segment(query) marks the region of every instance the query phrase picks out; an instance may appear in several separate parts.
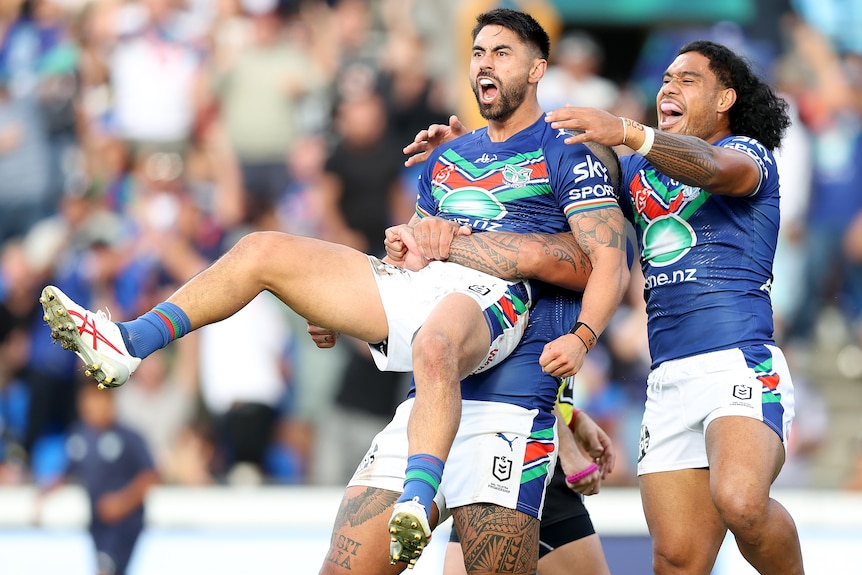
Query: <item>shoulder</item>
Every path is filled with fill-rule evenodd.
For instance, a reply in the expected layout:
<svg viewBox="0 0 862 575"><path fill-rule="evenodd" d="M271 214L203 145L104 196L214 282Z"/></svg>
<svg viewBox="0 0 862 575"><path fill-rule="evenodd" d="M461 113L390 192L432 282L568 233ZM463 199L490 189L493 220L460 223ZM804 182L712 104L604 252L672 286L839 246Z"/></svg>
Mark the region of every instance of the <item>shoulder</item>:
<svg viewBox="0 0 862 575"><path fill-rule="evenodd" d="M458 157L462 155L466 149L468 151L473 149L478 141L482 140L487 132L487 127L483 127L464 134L440 145L431 152L426 163L432 164L436 162L441 156Z"/></svg>
<svg viewBox="0 0 862 575"><path fill-rule="evenodd" d="M649 168L652 165L644 157L634 153L619 156L620 167L622 172L621 177L621 188L624 188L632 182L642 170Z"/></svg>
<svg viewBox="0 0 862 575"><path fill-rule="evenodd" d="M757 190L751 195L759 195L759 193L771 187L777 187L778 171L773 153L764 145L756 139L745 136L730 135L718 141L714 145L724 148L736 150L745 154L752 158L759 168L761 181Z"/></svg>
<svg viewBox="0 0 862 575"><path fill-rule="evenodd" d="M587 158L604 162L605 158L599 157L585 144L566 144L564 140L573 133L567 130L552 129L548 123L545 129L537 134L544 155L549 164L568 168L572 168L587 161Z"/></svg>
<svg viewBox="0 0 862 575"><path fill-rule="evenodd" d="M718 141L714 145L725 148L734 149L741 151L753 156L765 158L773 160L773 153L769 150L762 143L755 139L747 136L730 135Z"/></svg>

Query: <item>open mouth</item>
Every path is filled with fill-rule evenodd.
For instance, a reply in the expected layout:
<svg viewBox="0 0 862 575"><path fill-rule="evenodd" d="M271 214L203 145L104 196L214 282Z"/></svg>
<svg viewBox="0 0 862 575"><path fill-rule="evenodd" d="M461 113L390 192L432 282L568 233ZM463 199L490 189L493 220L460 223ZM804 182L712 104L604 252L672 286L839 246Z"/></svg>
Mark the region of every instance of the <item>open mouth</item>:
<svg viewBox="0 0 862 575"><path fill-rule="evenodd" d="M666 130L680 122L683 116L683 109L676 103L669 100L665 100L660 103L659 108L659 126L662 130Z"/></svg>
<svg viewBox="0 0 862 575"><path fill-rule="evenodd" d="M481 77L477 79L477 85L479 93L479 99L484 104L491 104L497 97L499 89L495 82L490 77Z"/></svg>

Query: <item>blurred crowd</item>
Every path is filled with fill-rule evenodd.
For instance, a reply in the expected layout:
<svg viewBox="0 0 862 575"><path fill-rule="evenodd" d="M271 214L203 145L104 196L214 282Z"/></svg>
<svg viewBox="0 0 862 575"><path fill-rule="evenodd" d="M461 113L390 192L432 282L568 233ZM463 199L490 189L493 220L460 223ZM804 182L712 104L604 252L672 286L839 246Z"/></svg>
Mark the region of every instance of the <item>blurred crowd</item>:
<svg viewBox="0 0 862 575"><path fill-rule="evenodd" d="M74 355L53 344L37 299L43 285L53 283L88 309L104 309L116 319L132 319L163 300L250 230L278 230L326 239L379 255L385 226L407 221L414 210L416 169L404 169L402 149L419 130L456 112L469 125L479 125L466 79L469 32L475 15L495 2L392 0L1 0L0 13L0 484L54 485L68 469L68 434L80 417L76 402L83 370ZM234 317L183 338L148 359L106 405L117 421L143 435L162 481L171 484L344 484L407 390L409 374L378 373L363 345L344 340L333 350L317 350L305 333L305 321L264 293ZM554 53L539 95L546 110L566 104L600 107L650 123L661 71L652 67L690 36L710 37L752 55L790 103L796 121L780 153L783 223L773 289L778 339L792 360L816 346L824 313L837 313L840 336L849 347L862 348L862 127L862 50L844 44L807 16L802 1L775 23L778 41L765 46L734 24L654 30L627 79L607 77L602 64L610 49L588 33L556 19L549 3L506 2L534 13L554 36ZM612 435L621 458L610 484L633 485L636 447L649 363L641 278L634 274L629 295L578 378L580 406ZM786 474L788 485L807 485L805 459L824 439L829 410L800 363L796 370L798 437Z"/></svg>

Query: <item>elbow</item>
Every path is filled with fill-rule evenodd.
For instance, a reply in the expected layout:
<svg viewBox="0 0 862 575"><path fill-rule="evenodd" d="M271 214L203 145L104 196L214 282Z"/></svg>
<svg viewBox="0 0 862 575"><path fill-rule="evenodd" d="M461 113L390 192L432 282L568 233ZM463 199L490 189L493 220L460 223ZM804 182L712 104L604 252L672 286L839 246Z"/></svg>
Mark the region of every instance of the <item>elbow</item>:
<svg viewBox="0 0 862 575"><path fill-rule="evenodd" d="M620 284L619 282L620 289L619 300L622 301L628 289L631 279L631 274L630 269L628 265L624 265L621 269L620 278Z"/></svg>
<svg viewBox="0 0 862 575"><path fill-rule="evenodd" d="M519 247L517 259L517 274L519 278L530 279L545 279L540 271L546 267L555 263L548 260L547 254L540 242L528 241Z"/></svg>
<svg viewBox="0 0 862 575"><path fill-rule="evenodd" d="M626 248L617 253L615 262L617 286L621 299L627 290L631 279L631 267ZM635 260L632 258L631 263L633 265Z"/></svg>

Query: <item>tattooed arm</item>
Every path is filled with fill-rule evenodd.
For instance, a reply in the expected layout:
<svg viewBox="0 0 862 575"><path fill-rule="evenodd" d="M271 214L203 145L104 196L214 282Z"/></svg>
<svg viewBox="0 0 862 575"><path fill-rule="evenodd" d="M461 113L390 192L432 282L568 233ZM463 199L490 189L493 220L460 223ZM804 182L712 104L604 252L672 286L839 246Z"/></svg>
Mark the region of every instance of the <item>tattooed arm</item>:
<svg viewBox="0 0 862 575"><path fill-rule="evenodd" d="M404 237L409 232L410 245L414 246L430 260L444 260L456 263L508 280L537 279L574 291L584 291L596 261L607 248L613 259L625 254L624 220L619 210L603 209L572 217L570 221L573 231L549 235L532 233L492 232L470 233L470 229L439 217L415 218L405 226L396 226L387 230L385 242L389 261L395 263L414 253L405 246Z"/></svg>
<svg viewBox="0 0 862 575"><path fill-rule="evenodd" d="M654 142L645 156L660 172L685 184L702 188L710 193L719 195L746 196L755 191L760 181L761 171L757 161L748 154L736 149L714 146L709 142L693 135L686 135L654 130ZM596 142L611 146L625 145L633 150L640 148L647 138L647 132L653 129L633 120L616 116L602 110L587 108L566 107L547 113L546 118L555 129L566 129L578 132L565 139L566 144ZM730 132L724 132L710 139L716 141Z"/></svg>
<svg viewBox="0 0 862 575"><path fill-rule="evenodd" d="M444 260L460 264L506 280L537 279L574 291L584 291L592 269L592 263L571 232L548 235L529 233L499 232L485 232L473 234L470 229L441 218L431 217L409 224L391 227L386 230L385 246L387 253L386 261L409 269L418 270L430 261ZM434 250L427 246L433 239ZM429 255L417 257L420 252ZM420 248L420 243L426 247Z"/></svg>
<svg viewBox="0 0 862 575"><path fill-rule="evenodd" d="M572 233L568 232L552 235L507 233L503 232L484 232L480 234L454 237L450 249L448 260L504 279L538 279L575 291L584 291L592 269L592 264L577 242Z"/></svg>
<svg viewBox="0 0 862 575"><path fill-rule="evenodd" d="M746 196L754 192L759 185L761 172L756 160L744 152L729 148L715 146L697 137L656 131L653 145L646 157L660 172L685 184L701 188L715 195ZM644 131L644 126L632 120L626 119L627 123L632 125L635 136L628 138L634 147L640 145L631 141L639 137L638 142L644 142L641 135Z"/></svg>

